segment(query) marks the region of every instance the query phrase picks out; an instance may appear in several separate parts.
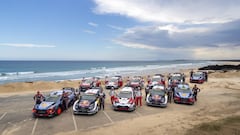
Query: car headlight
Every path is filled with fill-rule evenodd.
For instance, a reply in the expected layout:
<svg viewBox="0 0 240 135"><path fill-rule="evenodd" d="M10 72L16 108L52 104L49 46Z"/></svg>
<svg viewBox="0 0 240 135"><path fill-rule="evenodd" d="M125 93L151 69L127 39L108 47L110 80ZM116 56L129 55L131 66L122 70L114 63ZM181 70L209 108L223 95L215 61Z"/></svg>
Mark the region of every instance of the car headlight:
<svg viewBox="0 0 240 135"><path fill-rule="evenodd" d="M175 96L180 97L180 95L177 91L175 94Z"/></svg>
<svg viewBox="0 0 240 135"><path fill-rule="evenodd" d="M165 97L163 95L161 98L161 102L164 103L165 101Z"/></svg>
<svg viewBox="0 0 240 135"><path fill-rule="evenodd" d="M91 103L93 104L90 104L89 108L91 111L94 107L95 103Z"/></svg>
<svg viewBox="0 0 240 135"><path fill-rule="evenodd" d="M148 101L152 101L152 96L148 96Z"/></svg>

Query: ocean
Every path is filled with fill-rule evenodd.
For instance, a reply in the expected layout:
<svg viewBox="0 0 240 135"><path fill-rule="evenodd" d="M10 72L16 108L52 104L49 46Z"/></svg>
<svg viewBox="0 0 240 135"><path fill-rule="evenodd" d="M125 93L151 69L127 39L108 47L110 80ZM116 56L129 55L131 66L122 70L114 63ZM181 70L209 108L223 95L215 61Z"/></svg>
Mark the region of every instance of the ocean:
<svg viewBox="0 0 240 135"><path fill-rule="evenodd" d="M207 65L215 62L211 61L184 60L175 60L169 61L166 60L162 61L0 61L0 84L3 84L13 82L21 82L44 81L52 81L73 80L77 80L83 77L90 77L97 76L103 78L106 76L121 75L126 76L124 75L143 74L149 74L153 72L153 71L161 73L166 72L173 72L174 70L188 68L193 68Z"/></svg>

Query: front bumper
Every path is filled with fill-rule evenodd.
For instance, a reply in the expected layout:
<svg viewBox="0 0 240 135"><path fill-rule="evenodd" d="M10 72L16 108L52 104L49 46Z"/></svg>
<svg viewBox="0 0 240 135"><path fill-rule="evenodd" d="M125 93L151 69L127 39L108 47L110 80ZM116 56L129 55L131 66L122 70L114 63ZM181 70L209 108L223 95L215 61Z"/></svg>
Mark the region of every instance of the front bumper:
<svg viewBox="0 0 240 135"><path fill-rule="evenodd" d="M174 102L177 103L191 104L194 104L194 102L193 98L186 98L174 97Z"/></svg>
<svg viewBox="0 0 240 135"><path fill-rule="evenodd" d="M154 102L147 102L147 105L150 106L163 107L167 107L167 104L163 103L156 102L152 101Z"/></svg>
<svg viewBox="0 0 240 135"><path fill-rule="evenodd" d="M191 79L190 82L193 83L197 83L201 84L205 81L203 80L195 80Z"/></svg>
<svg viewBox="0 0 240 135"><path fill-rule="evenodd" d="M105 88L108 89L112 89L110 88L114 87L114 89L118 89L119 88L118 85L106 85Z"/></svg>
<svg viewBox="0 0 240 135"><path fill-rule="evenodd" d="M32 113L34 117L51 117L55 116L55 112L49 113L48 114L47 110L35 110L37 111Z"/></svg>
<svg viewBox="0 0 240 135"><path fill-rule="evenodd" d="M98 109L93 110L83 109L78 109L80 110L75 110L72 112L76 115L84 114L89 115L96 114L98 111Z"/></svg>
<svg viewBox="0 0 240 135"><path fill-rule="evenodd" d="M95 104L93 109L89 109L88 107L77 107L76 109L76 106L78 102L76 101L73 106L73 114L77 115L80 114L86 114L87 115L96 114L98 111L99 110L97 104Z"/></svg>
<svg viewBox="0 0 240 135"><path fill-rule="evenodd" d="M134 105L136 104L125 104L117 103L113 103L113 108L114 110L125 111L134 111L136 106Z"/></svg>

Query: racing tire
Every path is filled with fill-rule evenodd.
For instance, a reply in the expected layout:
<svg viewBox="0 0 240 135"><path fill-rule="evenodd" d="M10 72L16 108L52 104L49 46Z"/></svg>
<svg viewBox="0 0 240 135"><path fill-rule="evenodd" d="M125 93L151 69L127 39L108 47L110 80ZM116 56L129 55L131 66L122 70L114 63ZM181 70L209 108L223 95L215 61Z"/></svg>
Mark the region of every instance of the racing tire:
<svg viewBox="0 0 240 135"><path fill-rule="evenodd" d="M34 113L32 116L33 118L37 118L37 117Z"/></svg>
<svg viewBox="0 0 240 135"><path fill-rule="evenodd" d="M62 112L62 108L60 107L58 107L56 111L56 115L60 115Z"/></svg>
<svg viewBox="0 0 240 135"><path fill-rule="evenodd" d="M194 105L194 102L193 102L191 103L190 104L190 105Z"/></svg>

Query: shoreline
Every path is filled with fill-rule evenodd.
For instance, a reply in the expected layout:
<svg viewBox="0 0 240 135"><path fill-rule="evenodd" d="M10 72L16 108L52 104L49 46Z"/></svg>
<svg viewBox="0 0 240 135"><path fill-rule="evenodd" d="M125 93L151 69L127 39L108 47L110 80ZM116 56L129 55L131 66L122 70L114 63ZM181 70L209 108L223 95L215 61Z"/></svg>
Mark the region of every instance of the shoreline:
<svg viewBox="0 0 240 135"><path fill-rule="evenodd" d="M81 79L72 79L72 80L52 81L43 81L23 82L15 82L3 84L0 84L0 91L1 95L22 94L26 93L30 93L38 91L38 90L43 92L48 91L59 89L61 89L64 87L71 87L78 88L79 84L81 81ZM145 80L146 78L146 76L149 75L153 75L157 73L159 73L165 75L165 77L169 74L167 73L180 72L184 73L188 78L190 70L197 70L200 68L207 67L211 65L203 65L202 67L198 66L187 68L188 67L182 68L167 68L154 70L150 70L145 72L128 74L123 74L122 76L125 81L127 76L129 76L130 77L136 75L140 75L144 77ZM226 62L224 63L219 63L214 65L236 65L240 64L240 62ZM209 73L216 72L222 72L222 70L215 71L213 70L209 70L208 69ZM102 80L102 84L104 84L103 79L100 80Z"/></svg>

